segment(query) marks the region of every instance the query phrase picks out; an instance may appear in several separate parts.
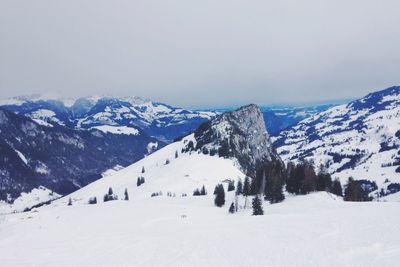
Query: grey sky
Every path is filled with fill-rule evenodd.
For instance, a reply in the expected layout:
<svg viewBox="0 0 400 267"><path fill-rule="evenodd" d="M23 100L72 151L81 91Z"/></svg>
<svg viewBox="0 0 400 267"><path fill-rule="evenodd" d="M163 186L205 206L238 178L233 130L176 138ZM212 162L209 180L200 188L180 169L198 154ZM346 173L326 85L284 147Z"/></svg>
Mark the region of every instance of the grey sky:
<svg viewBox="0 0 400 267"><path fill-rule="evenodd" d="M232 105L250 103L311 102L329 99L349 98L362 96L372 91L400 83L400 0L302 0L271 1L267 0L145 0L141 1L95 0L36 1L0 0L0 89L2 97L56 91L69 96L111 93L122 95L136 95L187 107L198 107Z"/></svg>

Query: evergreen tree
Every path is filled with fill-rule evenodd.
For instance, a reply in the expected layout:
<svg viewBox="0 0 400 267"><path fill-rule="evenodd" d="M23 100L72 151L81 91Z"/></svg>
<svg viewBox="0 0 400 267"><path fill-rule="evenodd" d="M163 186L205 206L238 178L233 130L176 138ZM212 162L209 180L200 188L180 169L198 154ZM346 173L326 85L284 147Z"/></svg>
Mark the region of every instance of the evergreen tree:
<svg viewBox="0 0 400 267"><path fill-rule="evenodd" d="M139 176L137 179L137 186L140 186L141 184L141 179Z"/></svg>
<svg viewBox="0 0 400 267"><path fill-rule="evenodd" d="M91 197L88 202L90 204L97 204L97 198L95 197Z"/></svg>
<svg viewBox="0 0 400 267"><path fill-rule="evenodd" d="M143 184L145 183L145 178L142 176L140 180L140 183Z"/></svg>
<svg viewBox="0 0 400 267"><path fill-rule="evenodd" d="M141 172L141 173L145 173L145 169L143 165Z"/></svg>
<svg viewBox="0 0 400 267"><path fill-rule="evenodd" d="M269 201L272 204L280 202L284 200L283 188L284 184L285 175L284 174L284 166L278 163L269 164L265 164L263 172L257 172L262 174L260 175L265 175L265 185L264 189L265 199Z"/></svg>
<svg viewBox="0 0 400 267"><path fill-rule="evenodd" d="M109 187L108 194L109 195L113 195L113 191L111 187Z"/></svg>
<svg viewBox="0 0 400 267"><path fill-rule="evenodd" d="M251 179L250 188L250 195L255 195L261 193L260 190L261 180L258 179L257 176Z"/></svg>
<svg viewBox="0 0 400 267"><path fill-rule="evenodd" d="M319 191L325 191L330 192L332 188L332 179L329 173L328 173L323 165L321 165L320 168L320 170L317 177L317 181L316 190Z"/></svg>
<svg viewBox="0 0 400 267"><path fill-rule="evenodd" d="M243 194L243 184L240 178L237 183L236 194L236 195L240 195Z"/></svg>
<svg viewBox="0 0 400 267"><path fill-rule="evenodd" d="M252 201L253 215L263 215L264 213L262 206L262 202L259 196L257 194Z"/></svg>
<svg viewBox="0 0 400 267"><path fill-rule="evenodd" d="M229 181L228 186L228 191L227 189L228 192L236 190L235 189L234 181L232 180L233 181Z"/></svg>
<svg viewBox="0 0 400 267"><path fill-rule="evenodd" d="M339 196L343 196L342 186L341 185L340 180L336 178L333 182L332 184L332 188L331 192L336 195Z"/></svg>
<svg viewBox="0 0 400 267"><path fill-rule="evenodd" d="M215 202L214 200L216 206L221 207L225 204L225 193L224 188L222 184L219 184L217 187L215 198Z"/></svg>
<svg viewBox="0 0 400 267"><path fill-rule="evenodd" d="M201 195L207 195L207 192L204 185L203 185L200 192Z"/></svg>
<svg viewBox="0 0 400 267"><path fill-rule="evenodd" d="M316 191L317 185L317 177L315 173L313 165L309 162L306 161L303 166L303 174L304 180L303 178L301 182L300 193L303 194L307 194L311 192Z"/></svg>
<svg viewBox="0 0 400 267"><path fill-rule="evenodd" d="M235 204L232 202L229 209L229 213L233 214L234 213L236 212Z"/></svg>
<svg viewBox="0 0 400 267"><path fill-rule="evenodd" d="M175 158L178 158L178 151L176 150L175 154Z"/></svg>
<svg viewBox="0 0 400 267"><path fill-rule="evenodd" d="M193 196L200 196L201 194L200 190L199 189L195 189L193 193Z"/></svg>
<svg viewBox="0 0 400 267"><path fill-rule="evenodd" d="M165 165L167 165L171 162L169 161L171 160L167 159L166 158Z"/></svg>
<svg viewBox="0 0 400 267"><path fill-rule="evenodd" d="M218 191L218 186L220 185L216 185L214 189L213 195L216 195Z"/></svg>
<svg viewBox="0 0 400 267"><path fill-rule="evenodd" d="M68 206L72 206L72 201L71 196L68 201Z"/></svg>
<svg viewBox="0 0 400 267"><path fill-rule="evenodd" d="M299 194L300 192L301 181L304 179L304 174L303 169L301 165L296 165L291 162L289 162L288 167L288 176L286 182L286 188L287 192L294 194Z"/></svg>
<svg viewBox="0 0 400 267"><path fill-rule="evenodd" d="M245 196L249 196L250 194L250 180L248 176L246 176L244 182L243 191L243 195Z"/></svg>
<svg viewBox="0 0 400 267"><path fill-rule="evenodd" d="M128 194L127 187L124 192L124 200L129 200L129 195Z"/></svg>

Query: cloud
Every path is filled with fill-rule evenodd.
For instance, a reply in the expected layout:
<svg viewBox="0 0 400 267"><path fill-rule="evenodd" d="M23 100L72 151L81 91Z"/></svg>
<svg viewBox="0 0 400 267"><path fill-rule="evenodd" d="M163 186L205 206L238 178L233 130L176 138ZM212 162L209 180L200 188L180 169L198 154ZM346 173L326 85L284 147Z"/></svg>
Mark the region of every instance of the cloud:
<svg viewBox="0 0 400 267"><path fill-rule="evenodd" d="M399 83L400 55L400 17L397 13L400 8L400 1L346 0L265 1L213 0L192 1L182 0L110 1L101 0L85 1L20 1L4 0L0 5L0 90L4 96L42 92L58 91L66 95L82 95L108 93L142 96L182 106L217 106L250 103L307 102L361 96L371 91Z"/></svg>

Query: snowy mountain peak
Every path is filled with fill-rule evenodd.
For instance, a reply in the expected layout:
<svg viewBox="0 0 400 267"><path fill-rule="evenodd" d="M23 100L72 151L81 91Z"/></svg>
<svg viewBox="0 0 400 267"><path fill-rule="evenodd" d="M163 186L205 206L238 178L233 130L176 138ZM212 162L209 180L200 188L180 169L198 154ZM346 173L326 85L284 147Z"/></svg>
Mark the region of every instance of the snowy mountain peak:
<svg viewBox="0 0 400 267"><path fill-rule="evenodd" d="M230 112L226 112L218 116L213 120L203 123L195 133L196 145L195 150L200 150L205 154L217 154L222 157L229 158L236 158L244 171L250 173L254 173L256 164L265 161L269 161L280 160L278 155L273 151L270 139L266 129L264 119L261 111L258 106L251 104Z"/></svg>

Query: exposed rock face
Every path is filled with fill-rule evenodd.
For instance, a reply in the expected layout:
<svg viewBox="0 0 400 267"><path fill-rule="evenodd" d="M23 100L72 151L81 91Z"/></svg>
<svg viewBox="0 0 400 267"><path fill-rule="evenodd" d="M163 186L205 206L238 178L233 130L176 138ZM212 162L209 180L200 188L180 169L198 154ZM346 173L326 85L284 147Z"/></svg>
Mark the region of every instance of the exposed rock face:
<svg viewBox="0 0 400 267"><path fill-rule="evenodd" d="M144 157L148 152L148 144L157 143L156 139L150 137L139 129L137 135L110 134L95 130L75 130L55 124L51 128L39 124L29 118L0 109L0 200L12 200L19 196L21 192L28 192L37 187L43 186L61 195L69 193L101 177L101 173L117 165L126 166Z"/></svg>
<svg viewBox="0 0 400 267"><path fill-rule="evenodd" d="M258 106L252 104L240 108L234 111L224 113L212 120L208 122L203 123L195 132L196 145L193 149L200 150L206 154L210 153L212 155L217 154L222 157L232 157L237 159L243 170L249 174L254 174L257 163L273 161L281 161L279 157L272 147L270 139L265 126L263 115Z"/></svg>

